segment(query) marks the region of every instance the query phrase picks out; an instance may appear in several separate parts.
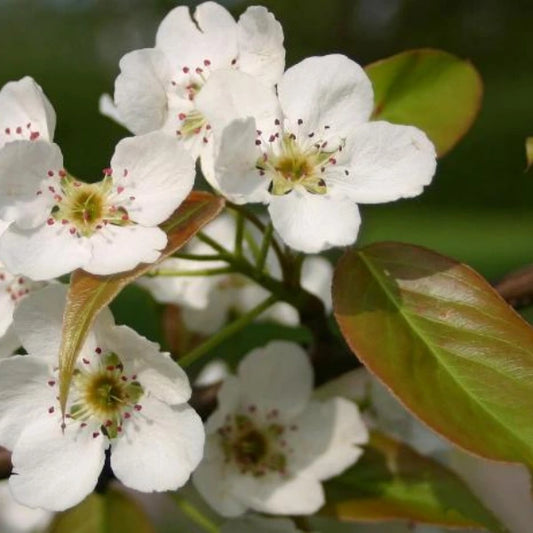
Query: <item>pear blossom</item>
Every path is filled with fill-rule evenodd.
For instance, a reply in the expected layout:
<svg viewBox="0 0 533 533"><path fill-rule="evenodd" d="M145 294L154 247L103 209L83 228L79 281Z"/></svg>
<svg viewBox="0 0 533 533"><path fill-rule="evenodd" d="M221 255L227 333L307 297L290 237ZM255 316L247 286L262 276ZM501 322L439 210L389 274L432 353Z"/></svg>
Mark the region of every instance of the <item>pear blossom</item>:
<svg viewBox="0 0 533 533"><path fill-rule="evenodd" d="M226 321L230 310L245 313L261 303L270 294L266 290L239 274L234 273L211 276L157 276L158 271L190 272L207 268L219 268L227 266L223 261L213 261L207 262L175 258L168 258L151 271L155 276L140 278L137 283L148 290L156 300L162 303L173 303L181 306L184 323L188 329L203 334L210 334L220 329ZM318 256L305 257L302 267L302 287L322 299L328 313L331 309L331 285L333 270L330 261ZM231 252L234 251L236 224L235 218L228 213L224 213L204 227L203 232ZM296 309L284 302L278 302L259 316L261 320L272 320L292 327L300 322ZM193 239L185 250L192 254L208 254L213 252L209 246L198 239ZM274 255L271 251L267 256L266 265L269 274L277 279L281 279L281 270ZM246 228L258 249L261 245L259 234L250 228ZM252 251L246 242L242 252L253 261Z"/></svg>
<svg viewBox="0 0 533 533"><path fill-rule="evenodd" d="M31 77L27 76L19 80L6 83L0 91L0 149L6 144L18 140L42 140L52 142L56 123L55 111L39 85Z"/></svg>
<svg viewBox="0 0 533 533"><path fill-rule="evenodd" d="M61 339L61 328L66 289L57 283L34 293L24 300L15 312L15 328L29 355L11 357L0 361L0 445L12 451L13 474L9 479L10 489L15 499L24 505L58 511L75 505L93 490L103 467L107 450L111 453L110 465L115 475L124 485L145 492L173 490L183 485L201 459L204 437L203 423L187 402L192 391L186 374L167 354L159 352L159 346L142 337L126 326L116 326L109 310L105 309L98 317L82 349L75 369L64 420L61 414L59 403L57 356Z"/></svg>
<svg viewBox="0 0 533 533"><path fill-rule="evenodd" d="M187 6L178 6L168 13L158 28L155 47L138 50L126 54L120 61L120 73L115 82L114 104L106 94L101 98L100 111L123 124L133 133L140 134L162 129L178 137L195 157L202 155L202 160L209 157L211 146L211 126L196 106L196 99L206 81L213 72L223 69L239 70L255 77L267 87L271 88L276 84L284 70L285 52L283 45L283 32L279 23L266 8L259 6L249 7L236 22L225 8L214 2L204 2L196 7L192 17Z"/></svg>
<svg viewBox="0 0 533 533"><path fill-rule="evenodd" d="M307 58L285 72L277 87L278 97L244 72L224 71L213 73L196 99L197 107L210 123L215 134L214 179L215 188L237 203L258 202L267 203L273 225L285 243L297 250L309 253L316 253L331 247L349 245L356 240L360 222L358 203L380 203L418 195L432 179L436 166L434 146L422 131L414 127L369 120L373 109L373 92L371 82L361 67L343 55L335 55ZM240 102L245 100L249 114L248 118L244 118Z"/></svg>
<svg viewBox="0 0 533 533"><path fill-rule="evenodd" d="M211 506L223 516L240 516L249 508L262 513L289 515L313 513L324 504L324 493L320 482L338 474L357 461L363 451L359 446L367 442L368 433L355 404L342 398L334 398L324 402L312 400L313 374L311 365L305 353L297 344L277 340L253 351L239 364L238 375L226 378L218 394L219 406L206 423L207 438L205 455L200 465L193 475L193 481L197 489Z"/></svg>
<svg viewBox="0 0 533 533"><path fill-rule="evenodd" d="M29 508L20 504L14 500L10 492L7 481L0 481L0 530L3 533L35 533L39 531L44 531L50 522L53 515L51 512L40 509L35 509Z"/></svg>
<svg viewBox="0 0 533 533"><path fill-rule="evenodd" d="M167 242L166 234L157 226L170 216L192 189L194 178L194 164L189 155L178 146L175 139L161 132L155 132L146 135L124 139L118 143L109 168L104 170L105 178L98 183L83 183L66 172L60 148L52 143L41 141L15 141L5 145L0 151L0 218L10 224L0 237L0 259L8 270L22 274L34 280L52 279L80 267L94 274L109 274L131 269L141 262L156 261Z"/></svg>

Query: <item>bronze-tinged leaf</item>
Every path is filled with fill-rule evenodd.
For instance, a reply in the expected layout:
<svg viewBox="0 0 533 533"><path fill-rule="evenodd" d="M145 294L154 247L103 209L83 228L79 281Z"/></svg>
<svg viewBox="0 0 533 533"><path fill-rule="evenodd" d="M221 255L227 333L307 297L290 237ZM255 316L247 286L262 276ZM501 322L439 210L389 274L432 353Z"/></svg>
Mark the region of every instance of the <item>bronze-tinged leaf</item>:
<svg viewBox="0 0 533 533"><path fill-rule="evenodd" d="M407 445L378 432L374 432L362 458L352 467L340 476L326 483L326 495L327 505L323 512L334 516L342 521L374 521L405 520L409 522L430 524L446 527L476 529L487 529L497 532L507 531L491 512L487 510L461 479L449 469L434 460L423 456Z"/></svg>
<svg viewBox="0 0 533 533"><path fill-rule="evenodd" d="M141 264L133 270L109 276L96 276L79 269L72 274L63 321L62 340L59 357L60 398L61 408L65 408L73 372L77 358L88 332L98 313L114 299L123 288L152 268L154 264ZM161 227L167 233L168 243L159 260L161 261L178 250L220 212L224 205L224 200L209 193L193 191L175 212Z"/></svg>
<svg viewBox="0 0 533 533"><path fill-rule="evenodd" d="M154 533L155 531L148 518L142 509L140 504L122 491L112 488L104 494L91 494L83 502L68 510L57 514L48 529L48 533Z"/></svg>
<svg viewBox="0 0 533 533"><path fill-rule="evenodd" d="M524 463L533 468L533 330L499 295L481 276L467 266L424 248L398 243L379 243L357 250L349 250L337 265L333 286L334 313L344 336L354 353L401 401L408 409L436 431L463 448L489 459Z"/></svg>
<svg viewBox="0 0 533 533"><path fill-rule="evenodd" d="M463 137L470 128L478 114L482 98L483 86L478 72L469 62L443 51L431 49L421 49L404 52L368 65L366 69L374 88L375 100L374 119L386 120L398 124L408 124L416 126L424 131L435 145L439 156L444 155Z"/></svg>

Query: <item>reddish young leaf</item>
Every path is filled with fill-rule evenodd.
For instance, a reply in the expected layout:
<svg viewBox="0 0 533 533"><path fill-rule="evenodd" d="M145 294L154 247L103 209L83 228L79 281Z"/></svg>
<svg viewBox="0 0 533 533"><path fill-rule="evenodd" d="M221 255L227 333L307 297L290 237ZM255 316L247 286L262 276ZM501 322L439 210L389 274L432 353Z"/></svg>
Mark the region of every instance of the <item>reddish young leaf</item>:
<svg viewBox="0 0 533 533"><path fill-rule="evenodd" d="M72 375L77 357L89 330L97 314L114 299L123 288L152 268L154 264L141 264L133 270L109 276L96 276L79 269L72 274L63 321L63 333L59 357L60 401L63 411L66 404ZM176 211L161 227L167 233L168 243L159 260L161 261L178 250L220 212L224 205L224 200L208 193L193 191Z"/></svg>
<svg viewBox="0 0 533 533"><path fill-rule="evenodd" d="M494 290L479 274L463 264L421 247L396 243L378 243L359 250L348 250L337 266L333 286L334 312L343 334L354 353L416 415L435 430L456 444L476 454L495 460L526 463L529 467L533 466L533 330Z"/></svg>

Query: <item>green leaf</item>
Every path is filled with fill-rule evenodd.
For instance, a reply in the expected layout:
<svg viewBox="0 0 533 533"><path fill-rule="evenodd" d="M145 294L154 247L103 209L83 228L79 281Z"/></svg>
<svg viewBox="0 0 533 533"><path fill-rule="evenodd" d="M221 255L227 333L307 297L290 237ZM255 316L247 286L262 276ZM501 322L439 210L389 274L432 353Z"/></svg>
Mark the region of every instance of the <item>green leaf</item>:
<svg viewBox="0 0 533 533"><path fill-rule="evenodd" d="M343 334L354 353L411 411L436 431L467 450L490 459L524 463L533 467L533 329L517 314L504 301L480 275L465 265L424 248L398 243L379 243L361 249L348 251L337 265L333 286L334 312Z"/></svg>
<svg viewBox="0 0 533 533"><path fill-rule="evenodd" d="M404 520L448 527L467 528L485 528L497 532L507 531L481 503L457 475L437 462L420 454L408 446L380 433L373 433L368 447L360 460L342 475L326 484L326 495L327 505L324 512L344 521Z"/></svg>
<svg viewBox="0 0 533 533"><path fill-rule="evenodd" d="M110 489L104 495L95 493L90 495L80 504L64 512L57 514L49 528L47 533L154 533L154 529L139 504L125 494L115 489Z"/></svg>
<svg viewBox="0 0 533 533"><path fill-rule="evenodd" d="M393 123L414 125L426 132L435 145L439 156L444 155L467 133L479 111L483 91L481 78L475 68L468 62L446 52L430 49L422 49L404 52L368 65L366 69L374 88L375 100L374 119L386 120Z"/></svg>
<svg viewBox="0 0 533 533"><path fill-rule="evenodd" d="M141 264L133 270L109 276L96 276L79 269L72 274L63 321L62 343L60 349L59 359L60 401L63 412L67 401L71 380L78 354L82 347L88 332L98 313L114 299L123 288L152 268L154 264ZM193 191L175 212L161 227L167 233L168 243L161 255L160 261L177 251L206 224L220 212L224 204L223 199L204 192Z"/></svg>
<svg viewBox="0 0 533 533"><path fill-rule="evenodd" d="M533 137L527 137L525 145L526 149L527 169L529 170L531 167L533 163Z"/></svg>

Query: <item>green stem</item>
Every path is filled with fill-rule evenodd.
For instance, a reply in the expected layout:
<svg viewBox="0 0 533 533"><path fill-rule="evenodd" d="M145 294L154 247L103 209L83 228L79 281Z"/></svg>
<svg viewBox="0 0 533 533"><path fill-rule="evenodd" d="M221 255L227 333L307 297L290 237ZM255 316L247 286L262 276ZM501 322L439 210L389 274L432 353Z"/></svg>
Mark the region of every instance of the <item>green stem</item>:
<svg viewBox="0 0 533 533"><path fill-rule="evenodd" d="M242 249L243 237L244 233L245 219L242 213L238 211L236 219L236 230L234 250L234 254L237 258L242 256Z"/></svg>
<svg viewBox="0 0 533 533"><path fill-rule="evenodd" d="M237 212L242 214L249 222L255 226L264 234L266 230L267 225L261 221L258 217L243 206L229 202L226 202L227 207ZM285 272L285 267L286 263L285 259L285 255L281 247L275 239L271 239L271 244L280 264L282 271Z"/></svg>
<svg viewBox="0 0 533 533"><path fill-rule="evenodd" d="M208 245L215 250L221 255L225 257L233 257L230 251L226 249L213 239L204 233L199 231L196 236L198 239Z"/></svg>
<svg viewBox="0 0 533 533"><path fill-rule="evenodd" d="M231 273L235 271L230 267L219 267L221 268L204 269L200 269L187 271L171 270L163 270L163 269L150 272L144 275L148 277L183 277L206 276L212 276Z"/></svg>
<svg viewBox="0 0 533 533"><path fill-rule="evenodd" d="M214 522L209 519L194 506L190 501L179 495L175 494L173 496L177 505L180 509L189 519L209 533L219 533L220 529Z"/></svg>
<svg viewBox="0 0 533 533"><path fill-rule="evenodd" d="M178 360L181 367L186 368L224 341L229 338L250 323L278 300L273 294L266 299L251 310L226 326L217 333Z"/></svg>
<svg viewBox="0 0 533 533"><path fill-rule="evenodd" d="M263 271L267 257L268 252L270 245L272 241L273 229L272 223L267 225L264 233L260 251L259 256L257 260L256 266L258 271Z"/></svg>
<svg viewBox="0 0 533 533"><path fill-rule="evenodd" d="M255 261L257 261L258 258L260 253L260 248L256 240L252 235L248 228L245 229L244 237L251 252Z"/></svg>
<svg viewBox="0 0 533 533"><path fill-rule="evenodd" d="M223 256L216 254L195 254L181 253L179 252L172 255L172 257L177 258L188 260L199 261L218 261L225 260Z"/></svg>

